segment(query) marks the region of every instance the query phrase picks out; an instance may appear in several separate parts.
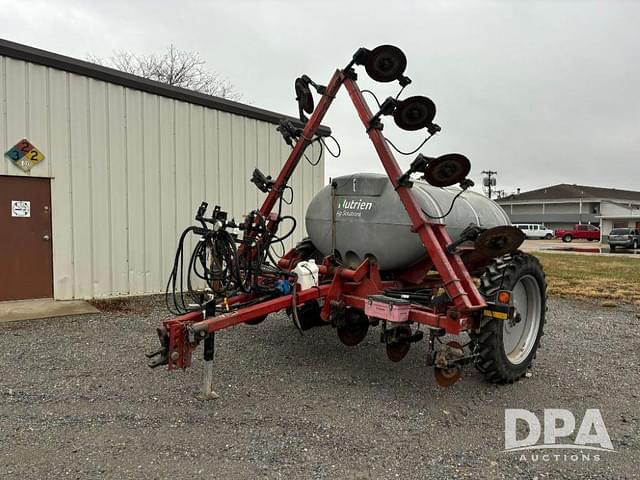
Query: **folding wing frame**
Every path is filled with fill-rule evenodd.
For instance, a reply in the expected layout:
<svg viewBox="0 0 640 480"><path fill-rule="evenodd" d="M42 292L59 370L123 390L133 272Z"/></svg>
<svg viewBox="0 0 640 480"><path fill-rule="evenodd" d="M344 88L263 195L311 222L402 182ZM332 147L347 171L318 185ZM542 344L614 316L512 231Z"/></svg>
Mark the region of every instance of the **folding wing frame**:
<svg viewBox="0 0 640 480"><path fill-rule="evenodd" d="M452 243L444 224L433 222L422 212L409 183L398 181L403 174L381 130L369 127L372 113L356 81L356 74L350 66L334 73L321 98L304 127L302 134L291 152L260 209L261 216L268 219L267 228L276 229L276 220L271 214L279 196L289 181L341 87L346 89L389 178L405 208L412 225L412 229L419 237L433 266L439 274L439 283L445 290L452 304L445 313L426 308L411 308L409 320L436 328L443 328L447 333L456 334L473 326L473 314L486 306L485 300L478 291L468 270L459 255L449 252L446 247ZM380 293L380 289L391 286L388 282L382 282L376 267L370 265L367 259L356 270L339 267L333 273L333 279L331 284L283 296L208 318L205 311L197 311L163 322L169 341L168 369L183 368L190 365L192 353L199 341L207 338L217 330L248 321L291 306L293 294L299 304L319 298L325 299L321 317L326 320L333 300L342 299L346 305L363 308L367 294ZM232 305L247 300L251 296L243 295L228 299L228 304ZM205 340L205 360L213 355L212 348L209 356ZM320 272L327 274L327 267L323 265Z"/></svg>

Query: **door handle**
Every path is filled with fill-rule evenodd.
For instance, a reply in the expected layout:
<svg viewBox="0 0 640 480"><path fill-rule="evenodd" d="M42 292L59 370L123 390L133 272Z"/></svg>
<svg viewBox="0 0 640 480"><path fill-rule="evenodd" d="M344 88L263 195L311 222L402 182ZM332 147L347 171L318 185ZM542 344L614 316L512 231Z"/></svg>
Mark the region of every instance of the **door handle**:
<svg viewBox="0 0 640 480"><path fill-rule="evenodd" d="M42 236L42 238L44 241L48 241L50 240L50 236L47 234L46 234Z"/></svg>

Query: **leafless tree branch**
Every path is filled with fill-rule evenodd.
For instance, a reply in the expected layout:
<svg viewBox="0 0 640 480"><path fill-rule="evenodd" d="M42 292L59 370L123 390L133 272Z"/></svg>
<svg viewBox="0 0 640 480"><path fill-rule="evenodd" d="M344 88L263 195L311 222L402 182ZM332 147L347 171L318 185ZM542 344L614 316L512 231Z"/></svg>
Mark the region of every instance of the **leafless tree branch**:
<svg viewBox="0 0 640 480"><path fill-rule="evenodd" d="M208 69L205 62L197 52L180 50L171 43L163 53L159 54L138 55L127 51L116 51L113 56L106 59L91 55L87 56L88 61L113 68L145 78L211 95L233 100L239 100L241 96L227 79Z"/></svg>

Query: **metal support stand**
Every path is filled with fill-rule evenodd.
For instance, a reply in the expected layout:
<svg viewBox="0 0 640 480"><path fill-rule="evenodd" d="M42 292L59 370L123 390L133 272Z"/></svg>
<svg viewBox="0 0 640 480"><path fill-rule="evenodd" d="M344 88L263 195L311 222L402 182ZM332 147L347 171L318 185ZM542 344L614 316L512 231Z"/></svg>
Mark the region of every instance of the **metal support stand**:
<svg viewBox="0 0 640 480"><path fill-rule="evenodd" d="M210 400L219 398L219 396L213 389L213 361L214 357L215 331L207 334L204 340L204 370L202 396L204 400Z"/></svg>

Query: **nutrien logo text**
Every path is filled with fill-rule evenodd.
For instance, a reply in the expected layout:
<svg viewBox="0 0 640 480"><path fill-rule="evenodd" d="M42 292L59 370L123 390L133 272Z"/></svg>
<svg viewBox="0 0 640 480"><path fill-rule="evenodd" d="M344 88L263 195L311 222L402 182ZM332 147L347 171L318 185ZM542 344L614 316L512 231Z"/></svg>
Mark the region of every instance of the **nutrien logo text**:
<svg viewBox="0 0 640 480"><path fill-rule="evenodd" d="M343 200L338 203L337 208L352 210L371 210L373 206L373 202L366 202L360 199L358 200Z"/></svg>
<svg viewBox="0 0 640 480"><path fill-rule="evenodd" d="M534 413L524 409L505 409L505 452L518 452L542 450L575 450L601 452L615 452L599 409L587 409L575 436L571 443L571 439L576 429L576 419L570 410L563 409L545 409L542 423ZM600 461L599 454L594 453L593 458L588 454L551 454L537 455L531 454L531 461L569 460ZM528 426L528 433L522 438L518 438L517 428L519 423ZM520 459L526 462L529 458L523 453Z"/></svg>
<svg viewBox="0 0 640 480"><path fill-rule="evenodd" d="M338 202L337 207L336 216L348 216L357 217L362 216L363 213L366 213L372 210L374 206L372 202L363 201L362 199L354 200L347 200L345 199Z"/></svg>

